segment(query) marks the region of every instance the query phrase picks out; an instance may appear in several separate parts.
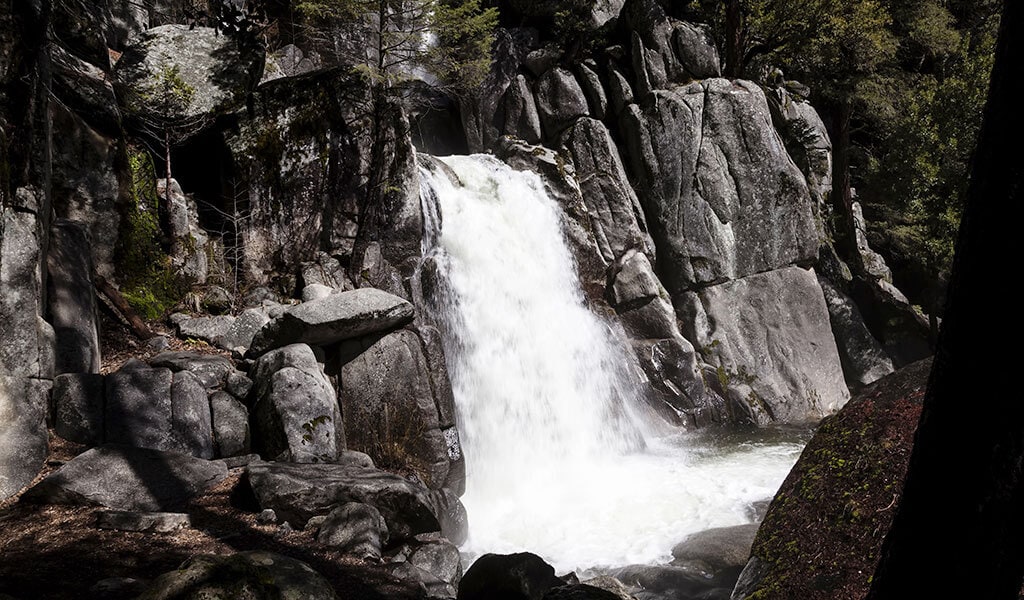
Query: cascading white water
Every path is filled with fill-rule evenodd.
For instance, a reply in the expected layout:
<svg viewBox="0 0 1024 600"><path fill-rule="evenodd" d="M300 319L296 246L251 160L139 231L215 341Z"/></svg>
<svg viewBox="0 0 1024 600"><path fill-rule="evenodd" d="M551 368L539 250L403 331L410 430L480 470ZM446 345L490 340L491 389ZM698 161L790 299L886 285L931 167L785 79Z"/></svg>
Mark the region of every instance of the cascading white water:
<svg viewBox="0 0 1024 600"><path fill-rule="evenodd" d="M672 546L687 534L710 527L747 522L750 504L771 496L795 460L799 445L739 446L728 452L686 451L677 434L668 439L657 439L638 412L637 392L626 373L625 352L605 323L586 308L571 254L562 235L559 209L536 174L517 172L491 156L441 158L459 180L424 169L421 176L440 207L440 216L429 201L425 207L428 220L440 221L440 234L426 242L444 280L442 298L433 298L433 317L442 326L467 464L467 492L462 499L470 515L470 536L465 553L533 551L562 570L665 561Z"/></svg>

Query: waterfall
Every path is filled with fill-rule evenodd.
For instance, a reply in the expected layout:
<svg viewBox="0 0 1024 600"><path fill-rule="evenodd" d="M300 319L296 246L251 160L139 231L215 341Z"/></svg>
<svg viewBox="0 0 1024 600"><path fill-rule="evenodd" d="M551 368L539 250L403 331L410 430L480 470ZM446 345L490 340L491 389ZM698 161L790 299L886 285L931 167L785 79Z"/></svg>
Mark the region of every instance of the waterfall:
<svg viewBox="0 0 1024 600"><path fill-rule="evenodd" d="M753 457L735 453L699 453L657 437L640 416L638 393L626 370L626 354L607 324L588 309L561 226L561 211L536 174L517 172L492 156L442 157L444 168L421 169L426 226L425 253L439 276L426 308L442 330L467 464L467 490L463 500L470 515L470 540L463 549L466 553L534 551L562 570L667 560L672 545L687 534L708 527L746 522L749 504L772 495L796 457L792 449ZM756 469L764 463L779 464L759 476L716 480L718 474L736 466L737 460Z"/></svg>

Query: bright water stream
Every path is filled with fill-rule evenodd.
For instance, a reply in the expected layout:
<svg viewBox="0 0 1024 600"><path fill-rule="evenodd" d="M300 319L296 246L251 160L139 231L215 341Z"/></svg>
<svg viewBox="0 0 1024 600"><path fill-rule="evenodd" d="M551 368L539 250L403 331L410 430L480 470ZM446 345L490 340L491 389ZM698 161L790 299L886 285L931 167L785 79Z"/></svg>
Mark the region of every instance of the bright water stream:
<svg viewBox="0 0 1024 600"><path fill-rule="evenodd" d="M560 571L669 561L671 547L691 532L751 521L751 504L772 497L803 447L799 440L709 442L701 437L650 423L626 371L626 351L608 326L587 308L560 224L560 212L536 174L517 172L495 158L480 156L442 158L459 180L423 169L423 178L437 200L424 211L441 234L427 239L446 285L433 315L442 326L467 464L467 491L462 499L469 513L470 537L463 550L470 557L487 552L535 551Z"/></svg>

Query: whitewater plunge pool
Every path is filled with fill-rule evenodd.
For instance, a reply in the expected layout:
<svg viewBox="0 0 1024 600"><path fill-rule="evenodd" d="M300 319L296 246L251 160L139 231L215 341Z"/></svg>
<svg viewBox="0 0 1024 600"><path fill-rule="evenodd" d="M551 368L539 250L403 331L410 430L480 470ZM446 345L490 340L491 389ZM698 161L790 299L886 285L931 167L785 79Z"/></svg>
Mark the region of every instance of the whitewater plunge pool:
<svg viewBox="0 0 1024 600"><path fill-rule="evenodd" d="M433 259L445 283L426 309L442 331L467 464L467 490L462 499L469 516L469 538L462 548L467 565L483 553L535 552L553 565L558 573L671 561L671 548L690 534L709 528L753 522L760 503L772 498L810 436L799 432L758 432L724 435L675 431L650 414L629 371L630 350L612 326L587 309L572 256L563 236L560 209L536 174L515 171L492 156L443 157L448 174L422 170L428 230L423 253Z"/></svg>
<svg viewBox="0 0 1024 600"><path fill-rule="evenodd" d="M764 431L746 436L738 434L719 439L711 435L679 433L653 442L645 452L594 461L573 461L558 475L546 473L527 482L509 483L502 498L472 486L463 498L470 518L470 538L462 548L466 565L485 553L535 552L554 566L557 573L575 571L582 576L592 570L638 564L664 564L672 560L671 548L688 535L705 529L753 522L779 488L810 436L809 431Z"/></svg>

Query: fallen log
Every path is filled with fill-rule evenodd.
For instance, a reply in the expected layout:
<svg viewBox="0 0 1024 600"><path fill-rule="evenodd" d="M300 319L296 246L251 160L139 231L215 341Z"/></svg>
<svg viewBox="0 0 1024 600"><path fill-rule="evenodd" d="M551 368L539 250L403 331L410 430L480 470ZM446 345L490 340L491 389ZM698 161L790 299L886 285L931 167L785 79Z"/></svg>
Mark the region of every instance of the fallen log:
<svg viewBox="0 0 1024 600"><path fill-rule="evenodd" d="M131 307L119 290L110 283L103 277L95 273L93 277L94 284L100 294L107 299L110 303L120 314L125 320L134 334L141 340L148 340L156 335Z"/></svg>

